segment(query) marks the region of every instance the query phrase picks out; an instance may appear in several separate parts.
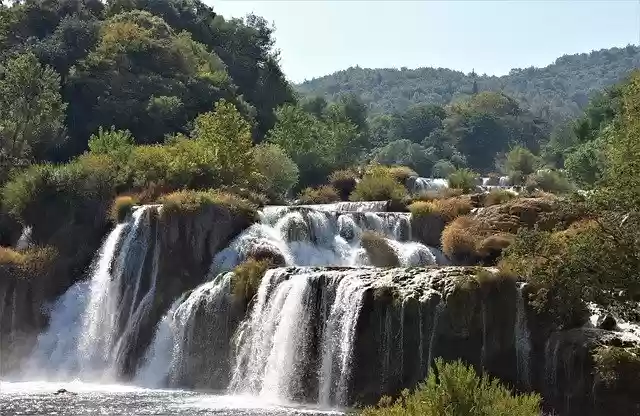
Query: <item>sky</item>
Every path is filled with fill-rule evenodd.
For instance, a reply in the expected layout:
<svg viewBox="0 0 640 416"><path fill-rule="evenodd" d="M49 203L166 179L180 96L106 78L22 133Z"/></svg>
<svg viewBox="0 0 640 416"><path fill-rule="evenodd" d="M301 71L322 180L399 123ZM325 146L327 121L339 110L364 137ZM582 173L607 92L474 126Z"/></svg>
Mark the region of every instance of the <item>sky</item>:
<svg viewBox="0 0 640 416"><path fill-rule="evenodd" d="M441 67L470 72L474 69L478 74L503 75L513 68L546 66L562 55L640 43L640 0L562 0L444 1L322 0L205 0L218 13L226 17L242 17L252 12L263 17L275 25L276 46L280 51L282 69L291 81L300 82L354 66L370 68L393 67L398 68Z"/></svg>

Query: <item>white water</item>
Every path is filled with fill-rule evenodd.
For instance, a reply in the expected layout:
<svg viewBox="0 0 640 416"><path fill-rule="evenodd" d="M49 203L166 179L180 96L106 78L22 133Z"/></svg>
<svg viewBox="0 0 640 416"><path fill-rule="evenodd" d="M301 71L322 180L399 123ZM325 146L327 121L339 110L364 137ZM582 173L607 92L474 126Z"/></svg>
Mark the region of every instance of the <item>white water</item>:
<svg viewBox="0 0 640 416"><path fill-rule="evenodd" d="M150 306L155 292L155 269L148 290L139 302L144 255L149 248L150 232L147 213L150 207L141 207L134 212L130 222L118 224L104 241L93 267L90 279L76 283L57 301L51 312L49 328L39 336L33 353L22 376L61 380L77 377L93 381L115 381L124 356L125 345L137 331L140 321ZM158 256L156 252L154 258L154 269Z"/></svg>
<svg viewBox="0 0 640 416"><path fill-rule="evenodd" d="M357 270L354 274L326 275L320 272L292 273L286 269L273 269L266 273L258 292L256 305L239 331L238 342L238 353L229 389L235 393L248 393L257 395L270 401L291 400L304 394L305 374L317 374L319 386L319 402L324 405L345 404L350 376L353 344L357 319L362 305L363 295L367 286L357 275ZM321 299L324 304L322 308L330 312L322 332L320 355L316 368L315 360L309 354L314 341L313 331L314 323L320 318L315 316L314 295L316 290L322 290ZM318 289L318 280L326 279Z"/></svg>
<svg viewBox="0 0 640 416"><path fill-rule="evenodd" d="M430 191L437 191L448 188L449 186L448 180L443 178L429 178L419 177L415 179L412 192L417 194L418 193L422 193Z"/></svg>

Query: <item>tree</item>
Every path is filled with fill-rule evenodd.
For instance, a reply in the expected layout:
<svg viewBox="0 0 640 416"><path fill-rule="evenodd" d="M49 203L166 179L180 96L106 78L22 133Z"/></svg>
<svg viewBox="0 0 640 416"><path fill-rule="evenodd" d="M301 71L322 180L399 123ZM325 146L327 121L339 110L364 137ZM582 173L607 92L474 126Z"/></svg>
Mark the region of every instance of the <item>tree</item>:
<svg viewBox="0 0 640 416"><path fill-rule="evenodd" d="M456 167L448 160L438 160L434 165L432 171L432 177L437 178L447 178L456 171Z"/></svg>
<svg viewBox="0 0 640 416"><path fill-rule="evenodd" d="M381 164L391 166L396 165L409 167L422 176L429 176L435 161L433 155L428 153L425 148L420 145L407 140L396 140L377 150L374 154L374 161Z"/></svg>
<svg viewBox="0 0 640 416"><path fill-rule="evenodd" d="M277 110L277 123L268 135L269 142L279 145L293 160L300 169L300 186L316 185L323 182L330 172L350 165L357 159L362 150L357 129L354 125L347 121L339 120L322 120L305 111L298 106L286 105Z"/></svg>
<svg viewBox="0 0 640 416"><path fill-rule="evenodd" d="M275 201L283 201L289 191L297 184L298 180L299 172L298 168L291 158L277 145L273 144L264 143L254 147L253 152L255 167L258 173L262 176L263 190L265 194Z"/></svg>
<svg viewBox="0 0 640 416"><path fill-rule="evenodd" d="M597 184L602 178L604 172L605 154L605 145L603 140L596 140L584 143L580 145L572 152L567 155L564 164L568 177L581 187L586 188L590 188Z"/></svg>
<svg viewBox="0 0 640 416"><path fill-rule="evenodd" d="M101 154L110 155L120 162L125 162L128 157L132 152L134 144L134 140L131 134L128 130L117 130L112 126L110 130L106 130L100 127L97 133L91 136L88 145L90 152L96 154Z"/></svg>
<svg viewBox="0 0 640 416"><path fill-rule="evenodd" d="M60 78L52 68L41 65L34 54L26 53L7 60L0 68L0 169L5 175L15 167L21 167L31 162L47 160L52 157L51 152L65 142L64 115L66 105L62 101L59 89Z"/></svg>
<svg viewBox="0 0 640 416"><path fill-rule="evenodd" d="M446 115L444 108L436 105L417 105L409 108L406 112L395 115L392 136L398 139L407 139L415 143L422 143L433 131L442 127L442 123Z"/></svg>
<svg viewBox="0 0 640 416"><path fill-rule="evenodd" d="M486 172L493 169L496 154L503 152L509 146L509 135L504 127L496 116L486 113L463 113L455 118L450 127L452 133L456 139L456 147L464 155L468 156L467 161L469 166L473 169L480 172Z"/></svg>
<svg viewBox="0 0 640 416"><path fill-rule="evenodd" d="M251 153L252 145L251 124L245 120L233 104L224 100L215 103L215 111L202 114L196 118L192 138L201 143L205 151L211 155L211 159L223 177L223 183L244 185L249 181L251 173L255 171L253 164L253 158Z"/></svg>
<svg viewBox="0 0 640 416"><path fill-rule="evenodd" d="M510 151L507 155L506 164L507 173L511 174L512 173L517 172L523 175L529 175L535 172L539 165L539 159L529 150L520 146L517 146Z"/></svg>

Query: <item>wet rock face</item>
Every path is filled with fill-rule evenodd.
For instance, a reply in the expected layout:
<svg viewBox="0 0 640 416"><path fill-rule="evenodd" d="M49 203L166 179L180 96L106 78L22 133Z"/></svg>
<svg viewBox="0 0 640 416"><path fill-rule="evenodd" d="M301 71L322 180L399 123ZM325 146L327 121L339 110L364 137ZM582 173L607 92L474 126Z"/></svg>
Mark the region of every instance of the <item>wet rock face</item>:
<svg viewBox="0 0 640 416"><path fill-rule="evenodd" d="M157 273L157 282L156 297L147 319L141 326L137 341L132 347L124 373L130 376L134 374L139 361L151 341L156 324L169 308L172 302L185 292L194 288L207 278L213 257L235 237L254 222L255 218L246 218L234 213L225 206L219 205L205 206L194 212L184 212L165 215L160 211L153 219L152 227L158 227L158 237L159 259L156 272L151 266L146 269L147 273Z"/></svg>

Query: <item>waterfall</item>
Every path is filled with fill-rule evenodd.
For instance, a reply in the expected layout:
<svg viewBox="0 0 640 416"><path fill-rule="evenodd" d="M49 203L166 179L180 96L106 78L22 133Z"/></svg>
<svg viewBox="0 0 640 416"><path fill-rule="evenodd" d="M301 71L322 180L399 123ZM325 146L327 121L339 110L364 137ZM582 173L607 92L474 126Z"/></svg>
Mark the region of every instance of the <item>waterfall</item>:
<svg viewBox="0 0 640 416"><path fill-rule="evenodd" d="M239 346L231 381L230 389L237 393L250 393L259 395L273 401L287 401L305 396L311 381L304 378L313 377L319 386L319 401L324 404L345 404L347 398L356 325L367 284L358 278L357 271L328 274L286 269L274 269L267 272L260 285L255 306L239 331ZM316 335L314 303L318 299L329 304L322 305L322 309L330 311L326 324ZM319 360L313 358L315 345L320 345Z"/></svg>
<svg viewBox="0 0 640 416"><path fill-rule="evenodd" d="M114 380L122 370L128 349L132 347L141 323L153 302L155 294L157 263L159 255L156 242L157 236L151 232L151 214L157 207L144 206L136 209L129 222L118 224L106 238L93 265L90 279L76 283L57 301L52 310L48 329L39 336L30 360L28 373L59 379L77 376L90 380ZM144 274L145 259L149 250L153 250L150 276Z"/></svg>
<svg viewBox="0 0 640 416"><path fill-rule="evenodd" d="M530 369L531 339L526 316L526 308L523 291L526 285L525 283L518 284L516 303L516 312L514 334L514 343L516 352L518 381L522 383L524 388L530 388L531 384L530 377Z"/></svg>
<svg viewBox="0 0 640 416"><path fill-rule="evenodd" d="M15 245L16 250L26 250L32 243L32 227L30 226L24 226L20 236Z"/></svg>
<svg viewBox="0 0 640 416"><path fill-rule="evenodd" d="M228 297L232 273L220 274L216 279L199 286L185 298L178 299L158 324L153 342L147 352L142 365L137 374L135 381L141 385L151 387L176 386L180 384L189 367L188 356L197 325L196 316L198 309L205 305L211 311L213 316L220 316L227 312L228 304ZM214 335L218 337L226 336L223 328L217 326ZM218 354L222 352L214 350L206 352L210 354ZM225 320L221 319L213 323L221 323Z"/></svg>
<svg viewBox="0 0 640 416"><path fill-rule="evenodd" d="M430 191L438 191L449 187L448 180L443 178L432 178L416 177L413 181L412 193L422 193Z"/></svg>

